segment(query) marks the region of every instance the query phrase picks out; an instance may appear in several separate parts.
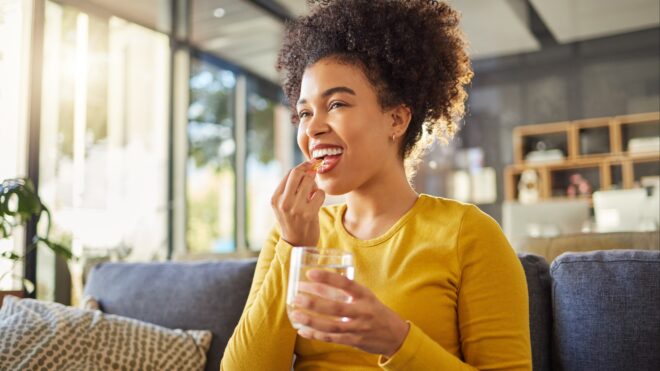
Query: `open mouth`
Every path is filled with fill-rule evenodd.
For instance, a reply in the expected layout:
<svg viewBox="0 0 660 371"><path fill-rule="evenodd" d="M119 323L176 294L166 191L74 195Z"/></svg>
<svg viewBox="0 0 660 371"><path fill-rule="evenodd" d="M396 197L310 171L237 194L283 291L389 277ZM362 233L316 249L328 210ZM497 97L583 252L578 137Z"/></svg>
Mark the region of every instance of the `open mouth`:
<svg viewBox="0 0 660 371"><path fill-rule="evenodd" d="M333 147L329 148L316 149L312 151L312 158L316 160L322 160L321 164L318 168L317 173L322 174L326 173L330 171L336 167L343 153L343 149L339 147Z"/></svg>

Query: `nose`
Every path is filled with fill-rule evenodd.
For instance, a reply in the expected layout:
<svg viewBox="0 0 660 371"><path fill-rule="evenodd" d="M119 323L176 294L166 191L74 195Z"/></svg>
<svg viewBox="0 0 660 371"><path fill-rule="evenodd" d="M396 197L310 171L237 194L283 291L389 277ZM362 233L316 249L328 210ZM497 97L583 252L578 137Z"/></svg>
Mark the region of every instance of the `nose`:
<svg viewBox="0 0 660 371"><path fill-rule="evenodd" d="M325 120L325 116L320 114L315 114L312 118L308 120L305 130L306 135L310 138L317 137L321 134L328 132L330 127Z"/></svg>

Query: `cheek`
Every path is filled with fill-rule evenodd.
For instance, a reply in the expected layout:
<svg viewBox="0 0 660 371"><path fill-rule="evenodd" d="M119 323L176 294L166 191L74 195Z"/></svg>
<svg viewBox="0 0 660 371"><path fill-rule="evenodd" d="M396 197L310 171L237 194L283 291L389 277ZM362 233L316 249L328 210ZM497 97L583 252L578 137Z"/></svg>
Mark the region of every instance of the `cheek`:
<svg viewBox="0 0 660 371"><path fill-rule="evenodd" d="M297 143L301 151L306 158L309 159L308 150L307 152L308 146L308 138L302 125L300 123L297 127Z"/></svg>
<svg viewBox="0 0 660 371"><path fill-rule="evenodd" d="M382 162L386 152L389 148L386 134L383 128L386 125L382 121L380 116L372 114L372 115L363 114L347 121L343 127L337 130L338 134L347 145L353 155L351 160L360 166L374 162Z"/></svg>
<svg viewBox="0 0 660 371"><path fill-rule="evenodd" d="M382 162L388 148L388 143L380 137L385 135L378 132L380 131L365 128L364 130L351 134L349 141L350 141L352 150L359 154L357 161L367 163L373 162L375 161Z"/></svg>

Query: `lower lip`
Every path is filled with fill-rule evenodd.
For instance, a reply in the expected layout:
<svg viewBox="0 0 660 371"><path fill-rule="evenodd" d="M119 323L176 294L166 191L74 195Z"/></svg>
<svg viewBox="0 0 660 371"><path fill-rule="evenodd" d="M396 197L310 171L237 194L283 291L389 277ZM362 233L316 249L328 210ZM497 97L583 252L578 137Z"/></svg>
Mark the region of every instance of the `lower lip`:
<svg viewBox="0 0 660 371"><path fill-rule="evenodd" d="M326 156L323 161L322 165L319 168L317 172L319 174L323 174L327 173L336 167L342 155L340 154L338 155Z"/></svg>

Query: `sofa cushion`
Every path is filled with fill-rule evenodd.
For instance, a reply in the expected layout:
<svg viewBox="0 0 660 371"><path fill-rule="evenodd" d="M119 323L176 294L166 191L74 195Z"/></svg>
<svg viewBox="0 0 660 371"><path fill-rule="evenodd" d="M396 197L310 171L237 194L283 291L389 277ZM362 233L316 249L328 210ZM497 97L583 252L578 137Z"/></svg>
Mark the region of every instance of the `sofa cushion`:
<svg viewBox="0 0 660 371"><path fill-rule="evenodd" d="M207 355L207 363L206 370L218 370L220 361L229 338L238 322L248 295L256 263L255 259L248 260L195 263L170 262L162 263L106 263L95 267L90 274L84 293L96 298L104 312L133 318L170 328L193 329L209 329L213 334L213 340Z"/></svg>
<svg viewBox="0 0 660 371"><path fill-rule="evenodd" d="M550 348L551 344L552 311L550 298L551 284L548 264L543 257L532 254L519 253L518 256L524 269L527 282L529 299L530 325L530 331L533 362L533 369L536 371L551 371L551 366Z"/></svg>
<svg viewBox="0 0 660 371"><path fill-rule="evenodd" d="M660 364L660 268L660 251L610 250L582 254L566 253L558 257L551 266L553 315L554 319L553 338L553 353L556 368L563 370L656 370Z"/></svg>
<svg viewBox="0 0 660 371"><path fill-rule="evenodd" d="M204 370L206 363L206 356L212 337L210 331L184 330L174 330L124 317L104 314L97 310L88 310L69 307L56 303L27 299L20 300L10 295L6 300L0 312L0 370L127 370L131 369L150 370Z"/></svg>

